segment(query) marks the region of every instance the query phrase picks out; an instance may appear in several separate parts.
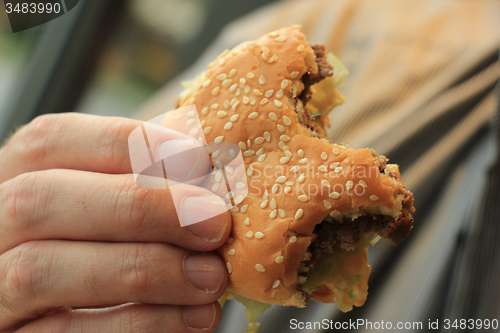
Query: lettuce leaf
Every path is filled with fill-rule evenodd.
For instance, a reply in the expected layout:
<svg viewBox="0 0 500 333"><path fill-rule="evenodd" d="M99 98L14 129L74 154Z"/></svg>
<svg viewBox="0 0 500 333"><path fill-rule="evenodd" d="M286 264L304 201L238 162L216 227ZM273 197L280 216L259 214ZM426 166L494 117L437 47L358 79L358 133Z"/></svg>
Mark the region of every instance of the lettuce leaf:
<svg viewBox="0 0 500 333"><path fill-rule="evenodd" d="M261 324L256 322L256 318L264 313L271 305L252 300L243 296L230 292L235 299L246 307L245 311L246 311L248 325L248 329L244 330L245 332L250 333L257 333Z"/></svg>

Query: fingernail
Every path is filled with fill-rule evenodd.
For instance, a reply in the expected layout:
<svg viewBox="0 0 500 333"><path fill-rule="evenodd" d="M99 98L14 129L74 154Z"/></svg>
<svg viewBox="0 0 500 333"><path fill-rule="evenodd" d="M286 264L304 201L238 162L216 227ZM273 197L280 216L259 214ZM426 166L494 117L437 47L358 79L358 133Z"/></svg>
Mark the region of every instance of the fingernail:
<svg viewBox="0 0 500 333"><path fill-rule="evenodd" d="M208 305L192 306L188 306L184 307L184 319L186 324L189 328L196 329L206 329L211 328L215 321L216 312L214 304L206 304Z"/></svg>
<svg viewBox="0 0 500 333"><path fill-rule="evenodd" d="M158 160L163 160L167 177L168 178L174 178L178 181L189 181L193 175L195 175L201 160L201 147L195 144L192 140L186 139L175 139L161 143L158 148Z"/></svg>
<svg viewBox="0 0 500 333"><path fill-rule="evenodd" d="M184 263L184 268L187 278L191 284L195 287L208 293L217 292L224 281L225 269L220 259L216 255L209 253L202 253L191 255L185 258Z"/></svg>
<svg viewBox="0 0 500 333"><path fill-rule="evenodd" d="M206 196L197 196L187 197L183 200L182 207L181 225L186 227L187 230L193 234L202 238L207 241L215 242L221 239L227 226L227 214L224 214L228 209L224 202L220 197L213 195Z"/></svg>

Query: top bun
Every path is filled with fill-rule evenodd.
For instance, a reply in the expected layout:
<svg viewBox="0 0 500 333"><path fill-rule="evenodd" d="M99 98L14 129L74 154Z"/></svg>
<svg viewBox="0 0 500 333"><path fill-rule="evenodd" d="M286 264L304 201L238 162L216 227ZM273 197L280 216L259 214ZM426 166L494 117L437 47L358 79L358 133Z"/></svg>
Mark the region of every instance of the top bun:
<svg viewBox="0 0 500 333"><path fill-rule="evenodd" d="M243 154L248 185L248 197L235 197L237 208L232 209L233 229L228 242L218 251L227 264L230 278L229 290L259 302L302 307L306 302L305 294L298 289L297 271L314 237L314 227L328 217L342 221L351 221L362 215L383 214L392 217L393 223L385 229L383 236L397 243L407 235L411 228L412 194L404 189L396 165L386 165L386 159L369 149L354 150L350 147L331 143L310 123L307 111L303 111L301 94L305 88L302 76L318 74L320 70L315 52L297 25L272 32L254 41L242 43L231 51L226 50L201 74L189 84L178 100L178 106L196 105L206 142L230 142L238 144ZM222 179L215 174L210 174L206 182L215 193L222 194L224 189L217 185Z"/></svg>

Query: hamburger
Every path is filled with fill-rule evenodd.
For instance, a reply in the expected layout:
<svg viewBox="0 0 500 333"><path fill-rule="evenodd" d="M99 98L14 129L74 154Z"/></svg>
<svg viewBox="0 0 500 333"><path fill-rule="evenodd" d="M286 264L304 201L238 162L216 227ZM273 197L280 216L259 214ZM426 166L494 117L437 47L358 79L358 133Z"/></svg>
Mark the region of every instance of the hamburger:
<svg viewBox="0 0 500 333"><path fill-rule="evenodd" d="M367 259L368 246L382 237L394 244L400 243L412 229L413 196L402 182L397 165L389 164L387 158L368 148L354 149L348 145L330 142L324 129L329 126L328 112L345 101L336 88L348 72L333 54L327 54L323 45L308 43L298 25L271 32L254 41L246 42L224 52L192 81L184 83L185 89L177 100L177 107L196 106L206 142L230 142L238 145L244 160L244 167L231 172L247 178L248 195L232 197L234 205L231 209L233 224L231 236L218 252L226 263L230 279L229 294L246 305L250 331L256 331L258 325L254 320L271 304L304 307L309 300L335 304L344 312L364 304L368 291L368 280L371 268ZM228 195L228 188L219 185L222 177L214 172L206 177L204 186L220 196ZM212 150L212 162L229 155L234 157L234 150ZM197 136L197 130L188 132ZM179 119L183 126L187 120Z"/></svg>

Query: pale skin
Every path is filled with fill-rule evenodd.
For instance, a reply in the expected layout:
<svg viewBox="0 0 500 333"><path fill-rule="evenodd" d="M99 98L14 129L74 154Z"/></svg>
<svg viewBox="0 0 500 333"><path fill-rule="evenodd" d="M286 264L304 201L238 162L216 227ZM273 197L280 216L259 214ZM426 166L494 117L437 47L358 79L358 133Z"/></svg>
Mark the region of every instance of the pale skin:
<svg viewBox="0 0 500 333"><path fill-rule="evenodd" d="M210 252L225 243L231 230L231 217L229 211L189 227L181 227L169 190L147 190L135 185L128 150L128 136L142 122L123 118L102 117L78 114L40 116L18 130L0 150L0 333L53 332L213 332L220 322L221 310L217 300L224 292L228 283L228 273L221 259ZM193 186L181 184L179 190L187 196L204 196L203 189L193 190ZM172 132L164 139L171 140L182 138L181 133ZM209 160L202 160L198 167L203 172L208 166Z"/></svg>

